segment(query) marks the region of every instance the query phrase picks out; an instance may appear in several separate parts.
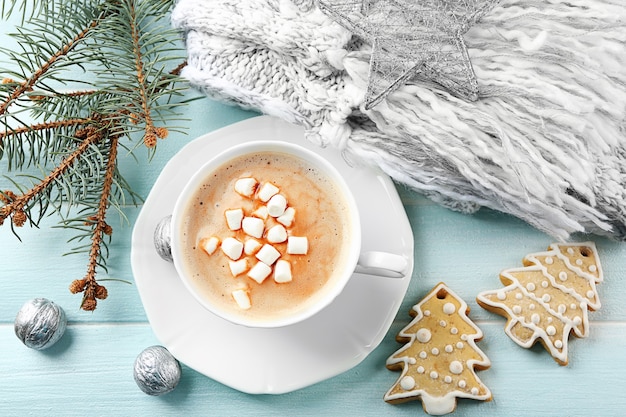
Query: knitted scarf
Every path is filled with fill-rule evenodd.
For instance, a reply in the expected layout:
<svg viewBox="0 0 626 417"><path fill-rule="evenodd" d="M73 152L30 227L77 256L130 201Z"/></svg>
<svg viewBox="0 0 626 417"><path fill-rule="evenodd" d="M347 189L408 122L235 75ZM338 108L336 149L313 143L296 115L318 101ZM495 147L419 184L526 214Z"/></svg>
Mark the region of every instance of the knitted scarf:
<svg viewBox="0 0 626 417"><path fill-rule="evenodd" d="M464 35L481 94L479 101L468 102L453 96L437 84L409 81L368 111L364 105L372 47L322 12L313 0L178 0L172 15L173 25L184 32L189 64L182 73L192 84L211 97L281 118L305 127L307 138L323 146L334 146L352 163L374 163L393 179L454 210L471 213L484 206L519 217L535 227L562 241L575 232L600 234L626 241L626 0L503 0Z"/></svg>

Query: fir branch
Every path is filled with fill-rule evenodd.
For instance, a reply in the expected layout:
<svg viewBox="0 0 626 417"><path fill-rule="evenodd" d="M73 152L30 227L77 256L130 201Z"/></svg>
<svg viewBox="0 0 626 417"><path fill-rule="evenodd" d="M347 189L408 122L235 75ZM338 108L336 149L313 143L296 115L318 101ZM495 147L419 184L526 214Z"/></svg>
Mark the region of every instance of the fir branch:
<svg viewBox="0 0 626 417"><path fill-rule="evenodd" d="M80 292L84 292L81 308L86 311L94 311L97 305L97 299L105 299L108 294L106 288L100 285L96 280L97 267L100 263L103 236L112 234L111 226L107 224L105 220L112 188L116 163L118 144L118 138L114 136L109 139L110 143L108 147L110 150L105 173L101 196L99 202L97 215L90 218L93 225L92 241L86 276L81 281L75 281L70 285L70 289L73 293ZM78 290L82 287L82 291Z"/></svg>
<svg viewBox="0 0 626 417"><path fill-rule="evenodd" d="M41 7L14 35L21 51L1 49L15 69L1 70L6 78L0 86L0 123L5 128L0 133L0 159L4 158L10 170L36 167L42 171L41 177L19 174L8 178L15 188L0 193L0 224L10 217L11 231L29 221L34 227L49 209L61 216L60 227L73 231L71 253L86 253L88 257L87 270L84 278L73 282L69 291L83 294L81 309L90 311L96 308L97 300L106 298L108 290L95 279L99 270L107 271L108 246L113 231L105 219L112 208L125 218L122 208L128 199L135 203L140 199L119 171L117 161L120 146L131 154L135 147L144 144L150 149L149 156L154 154L156 138L165 138L172 127L169 122L177 117L175 97L182 92L179 74L185 63L173 53L181 48L179 34L168 26L166 15L172 4L171 0L56 0L49 8L39 0L30 0L33 7ZM18 184L17 177L30 179L31 187ZM71 70L89 71L89 77L76 76Z"/></svg>
<svg viewBox="0 0 626 417"><path fill-rule="evenodd" d="M79 118L81 119L58 120L60 121L38 123L27 126L23 126L19 128L5 131L0 131L0 148L3 148L3 140L10 137L19 136L29 132L58 129L63 127L76 126L81 126L90 123L91 119L85 119Z"/></svg>
<svg viewBox="0 0 626 417"><path fill-rule="evenodd" d="M86 37L90 30L96 27L98 23L98 20L93 20L88 26L75 35L73 39L63 45L60 49L55 52L27 79L17 85L13 92L2 102L0 102L0 116L4 115L10 105L16 101L26 93L31 91L36 84L60 59L65 56L79 43Z"/></svg>
<svg viewBox="0 0 626 417"><path fill-rule="evenodd" d="M37 14L41 14L47 7L49 9L55 7L59 2L55 0L33 0L20 2L19 7L16 0L3 0L0 9L0 17L7 17L13 14L16 10L16 5L18 10L22 12L22 21L26 20L29 15L31 17Z"/></svg>
<svg viewBox="0 0 626 417"><path fill-rule="evenodd" d="M72 118L74 119L60 120L37 123L8 130L0 131L0 158L7 152L8 166L9 170L20 168L34 164L47 164L51 155L60 153L62 149L70 145L68 134L69 130L84 126L92 122L91 118ZM24 147L24 143L27 143L29 151L30 150L28 159L25 153L19 151ZM53 140L53 132L55 136Z"/></svg>
<svg viewBox="0 0 626 417"><path fill-rule="evenodd" d="M158 110L161 102L170 100L179 91L173 86L179 79L178 74L167 69L171 60L179 64L183 59L167 52L174 47L171 40L179 37L178 33L172 29L165 29L157 24L165 7L171 6L171 1L153 1L121 0L109 5L111 18L106 20L96 31L103 33L115 33L126 34L115 45L111 45L112 52L102 69L97 70L100 79L107 84L105 88L108 93L108 105L114 106L121 100L127 101L128 123L119 126L130 132L142 131L142 141L149 149L154 148L157 138L164 138L167 132L155 126L168 117L174 106L168 104L162 108L167 112L152 112Z"/></svg>
<svg viewBox="0 0 626 417"><path fill-rule="evenodd" d="M156 128L152 119L149 105L146 81L144 69L143 55L141 51L140 35L138 25L134 1L128 1L129 11L130 34L133 46L133 54L135 58L135 65L140 102L142 113L142 117L145 124L145 133L143 139L144 144L149 148L156 146L157 138Z"/></svg>
<svg viewBox="0 0 626 417"><path fill-rule="evenodd" d="M99 104L102 99L103 91L94 89L63 92L44 92L34 91L28 96L33 105L29 108L33 118L37 119L48 120L53 120L79 118L89 118L94 112L93 110L99 108Z"/></svg>
<svg viewBox="0 0 626 417"><path fill-rule="evenodd" d="M76 159L85 152L88 147L102 138L102 132L92 127L80 132L77 136L81 138L84 134L85 138L79 146L67 157L46 177L42 181L20 196L16 196L13 192L9 190L2 193L6 198L2 200L5 204L0 211L0 224L2 224L7 217L12 216L13 224L18 227L23 226L28 216L25 210L28 203L34 198L43 194L45 190L55 183L61 175L70 168Z"/></svg>

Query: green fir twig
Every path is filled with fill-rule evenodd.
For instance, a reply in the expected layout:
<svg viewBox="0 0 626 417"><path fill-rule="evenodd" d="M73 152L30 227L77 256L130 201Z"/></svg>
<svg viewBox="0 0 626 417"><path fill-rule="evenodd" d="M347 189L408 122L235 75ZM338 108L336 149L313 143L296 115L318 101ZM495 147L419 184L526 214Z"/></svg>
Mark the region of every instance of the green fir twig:
<svg viewBox="0 0 626 417"><path fill-rule="evenodd" d="M172 0L55 0L51 2L36 0L12 1L3 2L0 15L5 18L16 13L22 13L22 22L11 35L18 46L14 49L0 48L0 62L8 62L10 67L0 69L0 161L6 168L6 178L13 188L0 191L0 224L9 223L12 231L27 224L37 226L44 215L57 214L60 228L73 231L71 253L85 254L88 260L85 276L72 282L69 291L83 294L81 309L94 311L98 300L106 298L108 290L96 280L98 271L107 271L106 263L113 230L105 220L111 208L123 215L123 206L129 201L136 203L139 199L119 170L118 158L120 146L131 153L142 145L149 149L148 156L152 157L159 139L164 139L170 131L180 129L171 123L179 117L175 110L185 102L176 100L186 87L178 75L185 64L179 34L169 27L167 15L172 6Z"/></svg>

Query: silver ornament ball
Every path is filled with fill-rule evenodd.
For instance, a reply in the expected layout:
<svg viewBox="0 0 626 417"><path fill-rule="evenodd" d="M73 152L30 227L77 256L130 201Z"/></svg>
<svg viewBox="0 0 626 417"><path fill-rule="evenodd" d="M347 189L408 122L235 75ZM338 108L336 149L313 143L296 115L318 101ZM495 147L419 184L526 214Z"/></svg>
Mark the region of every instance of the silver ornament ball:
<svg viewBox="0 0 626 417"><path fill-rule="evenodd" d="M56 343L63 335L66 329L67 323L67 319L64 310L57 304L45 298L36 298L25 303L19 311L16 317L14 325L14 330L16 335L27 347L39 350L47 349Z"/></svg>
<svg viewBox="0 0 626 417"><path fill-rule="evenodd" d="M136 383L143 392L149 395L159 396L171 392L179 383L181 376L181 368L179 363L167 349L161 346L152 346L143 350L136 359L134 365L134 378Z"/></svg>
<svg viewBox="0 0 626 417"><path fill-rule="evenodd" d="M157 252L161 258L169 262L173 262L171 250L171 228L170 228L172 216L170 215L160 220L155 229L153 239L154 237L154 245Z"/></svg>

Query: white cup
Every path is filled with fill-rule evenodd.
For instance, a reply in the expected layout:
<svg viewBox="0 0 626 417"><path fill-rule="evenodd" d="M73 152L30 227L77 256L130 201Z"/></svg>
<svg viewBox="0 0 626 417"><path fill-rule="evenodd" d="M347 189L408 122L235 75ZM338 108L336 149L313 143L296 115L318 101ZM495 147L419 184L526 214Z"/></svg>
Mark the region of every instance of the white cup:
<svg viewBox="0 0 626 417"><path fill-rule="evenodd" d="M342 291L355 272L384 277L403 277L408 267L408 261L404 256L383 252L361 252L361 228L359 211L353 195L339 171L330 163L318 154L298 145L276 141L254 141L232 147L215 156L200 168L187 183L176 201L169 228L171 239L170 246L173 262L180 278L188 290L207 310L233 323L250 327L282 327L300 322L314 315L331 303ZM335 278L327 283L324 288L315 293L316 299L305 307L290 314L267 320L250 319L219 307L200 291L197 284L183 266L184 256L180 238L184 217L183 213L190 200L198 188L211 173L232 159L248 154L255 154L261 152L274 152L286 154L302 159L321 170L334 181L344 198L349 208L349 214L344 220L350 223L351 235L345 238L350 242L348 253L343 259L340 272L334 274Z"/></svg>

